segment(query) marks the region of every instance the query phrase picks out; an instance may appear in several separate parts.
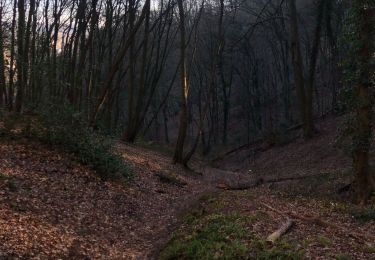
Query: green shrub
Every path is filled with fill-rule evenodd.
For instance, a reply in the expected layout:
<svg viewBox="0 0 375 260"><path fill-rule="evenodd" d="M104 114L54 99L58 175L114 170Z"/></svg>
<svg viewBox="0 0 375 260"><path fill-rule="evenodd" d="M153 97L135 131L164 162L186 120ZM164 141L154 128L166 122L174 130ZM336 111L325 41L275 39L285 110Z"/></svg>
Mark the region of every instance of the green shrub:
<svg viewBox="0 0 375 260"><path fill-rule="evenodd" d="M375 209L369 208L367 209L357 209L352 211L352 214L355 219L360 222L363 223L375 220Z"/></svg>
<svg viewBox="0 0 375 260"><path fill-rule="evenodd" d="M87 127L85 122L80 114L74 112L66 106L47 105L33 116L28 118L23 128L23 134L28 137L35 138L43 143L58 147L70 154L80 162L94 169L98 175L104 179L121 180L126 180L131 177L131 173L124 161L122 157L114 153L112 149L112 139Z"/></svg>

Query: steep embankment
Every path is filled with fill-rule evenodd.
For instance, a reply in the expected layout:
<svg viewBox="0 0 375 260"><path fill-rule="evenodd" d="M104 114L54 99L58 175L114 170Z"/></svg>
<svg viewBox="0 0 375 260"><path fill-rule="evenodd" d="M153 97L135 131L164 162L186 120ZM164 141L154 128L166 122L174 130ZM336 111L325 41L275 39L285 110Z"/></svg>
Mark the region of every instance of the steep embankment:
<svg viewBox="0 0 375 260"><path fill-rule="evenodd" d="M324 194L332 195L338 187L349 180L350 161L333 144L336 122L330 121L319 126L321 135L308 142L297 140L285 146L272 148L255 154L248 150L242 150L216 164L222 169L209 167L204 163L196 161L192 165L195 172L171 164L170 156L150 149L120 144L115 148L130 164L134 172L134 180L124 185L100 180L91 170L71 160L69 156L28 140L17 140L1 139L0 147L0 258L52 258L75 259L91 258L124 259L153 259L164 247L175 229L179 230L163 252L172 252L176 258L186 256L185 251L197 246L205 248L204 252L211 256L220 257L229 252L234 254L243 253L247 256L255 254L266 256L285 256L285 245L291 255L319 259L325 259L350 256L354 259L375 259L374 239L375 227L372 212L356 208L350 204L337 202ZM264 243L264 239L290 217L296 225L283 238L281 244L271 245ZM253 184L260 178L278 181L243 191L221 191L240 184ZM230 235L223 235L218 223L228 227ZM209 242L201 233L206 230L213 240ZM236 244L228 243L236 238ZM319 191L316 197L312 190ZM288 193L279 194L280 190ZM197 226L190 228L191 223ZM191 221L191 214L195 220Z"/></svg>
<svg viewBox="0 0 375 260"><path fill-rule="evenodd" d="M338 129L342 126L342 118L332 118L319 122L317 126L319 134L310 140L306 141L301 138L295 138L298 133L290 132L290 142L286 144L269 147L261 143L247 149L243 149L231 154L223 160L215 162L215 166L221 168L242 173L246 173L254 178L261 178L266 181L271 180L270 184L272 189L277 190L288 191L295 194L304 195L336 196L339 189L351 182L353 176L351 167L352 163L350 156L343 151L345 150L337 146Z"/></svg>
<svg viewBox="0 0 375 260"><path fill-rule="evenodd" d="M338 191L352 181L351 160L336 144L337 130L341 123L339 119L335 118L321 122L317 126L320 134L308 141L297 138L284 145L270 147L266 144L259 142L254 146L236 151L221 159L214 162L215 167L223 169L227 172L233 171L243 178L250 178L250 182L239 180L235 183L229 183L224 180L218 186L225 191L213 201L214 207L208 203L201 203L204 212L194 224L198 226L213 218L219 214L237 216L233 222L225 224L229 226L237 224L239 219L250 216L251 221L244 221L242 228L251 235L245 238L240 232L235 236L243 247L250 248L250 252L245 250L248 255L260 248L254 248L254 243L265 238L286 223L288 219L293 219L294 225L288 233L281 238L282 244L262 246L262 251L259 255L271 257L286 257L285 252L292 257L314 259L375 259L375 208L360 208L346 201L347 194ZM191 248L195 243L206 243L199 240L199 236L194 236L198 231L187 225L179 230L179 240L170 244L165 253L183 254L187 252L178 251L179 247ZM221 254L232 253L230 249L226 248ZM288 245L286 250L282 245ZM228 242L223 239L220 243ZM243 191L239 190L248 187ZM303 256L299 255L303 251Z"/></svg>
<svg viewBox="0 0 375 260"><path fill-rule="evenodd" d="M190 203L194 203L201 195L209 190L196 175L171 164L167 157L145 149L122 145L117 148L130 163L134 171L134 180L125 185L101 181L87 168L71 160L68 156L27 140L19 141L1 140L0 148L0 258L9 257L22 258L63 258L70 259L97 258L118 259L147 258L157 250L158 246L165 243L171 230L176 224L179 216Z"/></svg>

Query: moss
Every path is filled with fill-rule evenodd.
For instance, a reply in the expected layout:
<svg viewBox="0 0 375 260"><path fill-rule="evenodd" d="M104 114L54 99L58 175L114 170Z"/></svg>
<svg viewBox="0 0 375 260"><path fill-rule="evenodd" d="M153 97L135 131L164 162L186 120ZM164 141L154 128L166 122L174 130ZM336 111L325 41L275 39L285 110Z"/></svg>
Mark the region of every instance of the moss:
<svg viewBox="0 0 375 260"><path fill-rule="evenodd" d="M161 259L232 259L246 257L247 250L247 246L242 240L246 235L241 225L241 217L234 215L228 215L216 214L205 217L202 223L199 219L191 220L190 218L191 230L185 234L181 234L174 236L169 245L161 255Z"/></svg>
<svg viewBox="0 0 375 260"><path fill-rule="evenodd" d="M202 213L197 215L190 214L185 222L182 226L182 229L175 233L165 249L160 253L160 259L255 259L303 259L303 252L295 249L293 245L282 241L276 244L271 246L254 234L249 228L250 224L255 222L257 218L254 216L245 216L237 213L225 214L214 214L202 215Z"/></svg>
<svg viewBox="0 0 375 260"><path fill-rule="evenodd" d="M328 247L332 245L332 241L327 237L323 236L318 236L317 239L318 243L323 246L326 247Z"/></svg>
<svg viewBox="0 0 375 260"><path fill-rule="evenodd" d="M337 254L336 256L335 254L335 259L338 260L350 260L352 259L351 256L350 256L346 254Z"/></svg>
<svg viewBox="0 0 375 260"><path fill-rule="evenodd" d="M18 191L18 187L16 183L12 180L9 180L7 184L8 188L10 192L16 192Z"/></svg>
<svg viewBox="0 0 375 260"><path fill-rule="evenodd" d="M0 172L0 180L6 180L8 178L5 174Z"/></svg>
<svg viewBox="0 0 375 260"><path fill-rule="evenodd" d="M375 254L375 246L371 245L365 245L363 249L364 252L368 253Z"/></svg>
<svg viewBox="0 0 375 260"><path fill-rule="evenodd" d="M363 223L375 220L375 209L369 208L365 209L353 210L352 213L353 216L358 222Z"/></svg>
<svg viewBox="0 0 375 260"><path fill-rule="evenodd" d="M17 212L26 212L26 207L24 205L14 202L10 202L9 205L10 209L11 209Z"/></svg>

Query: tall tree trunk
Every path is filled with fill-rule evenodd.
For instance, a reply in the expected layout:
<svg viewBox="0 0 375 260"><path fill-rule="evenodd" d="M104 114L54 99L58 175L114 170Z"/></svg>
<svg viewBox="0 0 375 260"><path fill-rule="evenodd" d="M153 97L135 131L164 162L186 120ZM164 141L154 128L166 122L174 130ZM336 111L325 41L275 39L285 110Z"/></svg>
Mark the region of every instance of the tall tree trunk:
<svg viewBox="0 0 375 260"><path fill-rule="evenodd" d="M1 5L0 10L0 105L3 106L3 105L8 103L7 98L8 97L7 93L5 77L5 69L4 50L4 45L3 26L2 20L3 16L3 8Z"/></svg>
<svg viewBox="0 0 375 260"><path fill-rule="evenodd" d="M143 51L142 55L141 70L139 82L139 90L137 95L137 99L133 121L132 133L132 137L133 141L134 141L139 131L142 126L143 120L142 112L146 93L146 71L148 60L149 36L150 18L150 3L149 1L146 9L147 11L145 22L144 34L143 45Z"/></svg>
<svg viewBox="0 0 375 260"><path fill-rule="evenodd" d="M318 4L316 28L315 29L312 49L310 57L310 65L309 69L308 82L306 88L306 99L305 116L306 120L305 133L305 137L312 137L314 129L313 116L313 92L315 80L316 63L317 63L319 48L321 40L322 25L323 17L324 13L325 1L331 1L329 0L320 0Z"/></svg>
<svg viewBox="0 0 375 260"><path fill-rule="evenodd" d="M107 98L111 90L112 82L114 79L116 74L120 67L123 62L123 60L129 49L134 39L146 16L147 11L147 3L152 0L146 0L145 6L144 6L136 24L135 25L133 30L129 32L127 39L123 46L116 55L115 59L111 65L107 76L104 82L102 82L102 88L93 110L90 121L90 125L93 126L96 124L97 118L102 109Z"/></svg>
<svg viewBox="0 0 375 260"><path fill-rule="evenodd" d="M36 82L37 76L36 66L37 50L37 11L39 7L41 1L37 1L36 4L35 11L33 14L32 30L31 48L30 53L31 51L30 58L31 58L30 65L30 80L29 78L30 83L29 90L29 95L31 101L32 99L35 103L37 101L36 99L35 90L37 86Z"/></svg>
<svg viewBox="0 0 375 260"><path fill-rule="evenodd" d="M188 123L188 109L187 105L188 95L188 85L187 72L186 49L186 40L185 21L185 17L183 4L182 0L177 1L179 11L180 25L180 60L181 67L180 69L181 99L180 122L178 136L175 149L174 157L173 159L174 163L184 163L183 157L184 145L187 133Z"/></svg>
<svg viewBox="0 0 375 260"><path fill-rule="evenodd" d="M224 145L227 143L228 129L229 106L229 97L228 93L227 88L228 83L226 81L224 71L224 58L225 38L223 25L224 19L224 10L225 6L224 4L224 0L220 0L219 22L218 23L218 34L217 59L220 78L222 87L223 97L223 132L222 141Z"/></svg>
<svg viewBox="0 0 375 260"><path fill-rule="evenodd" d="M24 67L24 43L25 21L25 5L24 0L18 0L18 21L17 44L18 49L17 58L17 86L18 86L16 99L15 108L16 112L21 112L23 103L24 93L24 72L25 74Z"/></svg>
<svg viewBox="0 0 375 260"><path fill-rule="evenodd" d="M58 4L57 0L55 0L54 3L53 9L54 23L53 45L52 54L52 74L51 72L52 83L51 81L52 86L50 86L52 89L54 95L56 96L57 94L58 85L57 74L57 54L58 36L60 24L60 16L58 13Z"/></svg>
<svg viewBox="0 0 375 260"><path fill-rule="evenodd" d="M375 190L374 173L370 171L369 162L369 151L371 144L372 124L372 120L374 97L374 85L372 75L374 72L373 58L374 48L374 20L375 8L371 1L365 0L356 1L354 9L358 16L359 30L359 42L360 46L358 54L358 62L359 76L356 89L357 101L357 107L356 114L358 124L356 130L357 131L356 136L359 140L355 140L354 158L354 168L356 175L357 193L359 202L363 204L368 200L370 196Z"/></svg>
<svg viewBox="0 0 375 260"><path fill-rule="evenodd" d="M307 104L307 100L305 92L304 75L303 63L302 59L299 34L298 27L298 18L296 4L296 0L289 0L289 4L291 19L290 17L291 39L291 44L292 62L294 74L294 82L296 90L299 103L299 107L301 118L303 125L304 137L308 137L311 136L313 127L310 125L312 121L310 122L306 116L306 111L309 110L305 108L310 104Z"/></svg>
<svg viewBox="0 0 375 260"><path fill-rule="evenodd" d="M11 54L10 61L9 81L8 102L8 107L10 111L13 110L14 90L14 80L15 70L14 66L15 56L16 36L16 30L15 32L16 24L17 3L17 1L15 0L14 3L13 8L13 12L11 30L11 45L10 56Z"/></svg>
<svg viewBox="0 0 375 260"><path fill-rule="evenodd" d="M133 135L134 116L135 112L134 104L135 94L136 64L137 62L135 50L135 46L136 38L133 38L130 44L129 53L129 74L127 79L128 99L128 121L127 128L124 134L123 139L128 142L134 142L135 138ZM129 27L130 31L134 30L135 21L136 17L136 0L129 0Z"/></svg>
<svg viewBox="0 0 375 260"><path fill-rule="evenodd" d="M25 98L28 90L29 90L29 70L30 66L29 63L30 45L31 41L32 23L34 15L35 9L35 4L36 4L35 0L30 0L29 11L28 16L27 23L24 35L23 59L23 78L22 83L23 81L24 89L23 98Z"/></svg>

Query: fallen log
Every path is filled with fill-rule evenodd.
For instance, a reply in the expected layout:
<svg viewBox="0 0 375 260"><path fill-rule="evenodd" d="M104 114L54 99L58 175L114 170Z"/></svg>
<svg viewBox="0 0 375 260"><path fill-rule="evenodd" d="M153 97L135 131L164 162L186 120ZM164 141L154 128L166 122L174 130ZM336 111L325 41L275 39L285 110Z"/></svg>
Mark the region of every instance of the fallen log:
<svg viewBox="0 0 375 260"><path fill-rule="evenodd" d="M258 179L252 182L248 182L240 183L236 185L230 185L223 183L216 185L216 187L220 189L236 191L247 190L249 189L258 187L260 185L264 184L264 180L261 178Z"/></svg>
<svg viewBox="0 0 375 260"><path fill-rule="evenodd" d="M286 212L280 211L272 207L265 203L261 202L261 204L267 208L284 216L288 218L291 217L295 219L297 219L326 228L330 228L335 229L340 232L349 236L357 239L363 241L371 241L371 242L375 241L375 236L374 236L370 234L363 234L345 229L338 225L325 221L321 219L317 216L309 217L302 216L302 215L291 212Z"/></svg>
<svg viewBox="0 0 375 260"><path fill-rule="evenodd" d="M262 178L258 178L251 182L239 183L236 185L224 185L216 186L219 188L229 190L245 190L257 187L264 184L270 184L284 182L291 181L295 181L307 179L312 178L317 178L328 174L326 173L322 173L318 174L302 176L283 177L279 178L271 179L266 180Z"/></svg>
<svg viewBox="0 0 375 260"><path fill-rule="evenodd" d="M288 218L286 222L277 230L267 237L266 241L272 243L273 243L279 239L279 238L285 234L293 227L294 223L294 221L289 218Z"/></svg>
<svg viewBox="0 0 375 260"><path fill-rule="evenodd" d="M260 139L257 139L252 142L241 145L230 150L221 155L217 156L217 157L212 159L211 162L215 162L221 160L230 155L241 150L248 148L255 145L259 145L265 140L262 138L258 138Z"/></svg>
<svg viewBox="0 0 375 260"><path fill-rule="evenodd" d="M230 155L241 150L248 148L255 145L261 145L265 140L265 138L261 137L263 138L259 138L251 142L241 145L230 150L221 155L217 156L217 157L212 159L211 161L214 162L224 159L225 157ZM298 129L302 128L303 124L297 124L286 129L286 132L294 131L295 130L300 130ZM255 147L254 152L261 152L266 150L268 149L263 149L259 147Z"/></svg>

